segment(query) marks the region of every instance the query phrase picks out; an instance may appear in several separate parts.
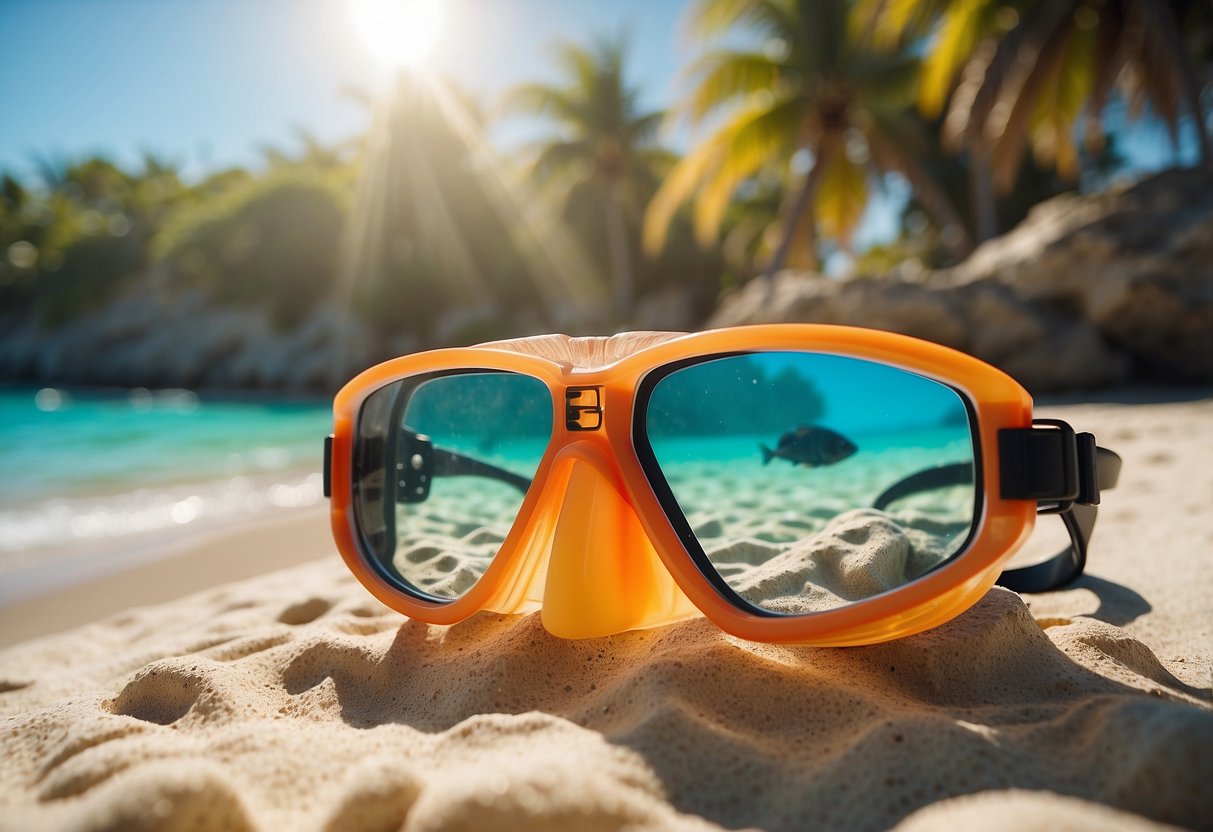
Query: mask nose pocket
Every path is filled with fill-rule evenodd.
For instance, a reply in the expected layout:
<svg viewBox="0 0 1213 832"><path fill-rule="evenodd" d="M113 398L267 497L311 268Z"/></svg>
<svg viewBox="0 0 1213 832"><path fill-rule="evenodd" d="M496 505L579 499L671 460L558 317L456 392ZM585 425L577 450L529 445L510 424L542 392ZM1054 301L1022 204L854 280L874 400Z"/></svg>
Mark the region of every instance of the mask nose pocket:
<svg viewBox="0 0 1213 832"><path fill-rule="evenodd" d="M593 638L629 630L658 626L697 615L698 611L673 580L657 554L627 498L593 465L581 459L573 461L554 533L547 570L541 617L546 630L561 638Z"/></svg>

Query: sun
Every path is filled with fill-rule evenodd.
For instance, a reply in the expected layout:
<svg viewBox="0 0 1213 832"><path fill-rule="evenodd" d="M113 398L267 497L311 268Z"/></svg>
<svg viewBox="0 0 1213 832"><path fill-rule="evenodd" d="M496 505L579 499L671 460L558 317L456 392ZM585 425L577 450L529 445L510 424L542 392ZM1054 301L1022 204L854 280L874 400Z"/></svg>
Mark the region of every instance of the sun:
<svg viewBox="0 0 1213 832"><path fill-rule="evenodd" d="M351 0L350 7L357 30L374 56L384 63L398 67L418 67L424 64L434 48L442 29L443 17L443 0Z"/></svg>

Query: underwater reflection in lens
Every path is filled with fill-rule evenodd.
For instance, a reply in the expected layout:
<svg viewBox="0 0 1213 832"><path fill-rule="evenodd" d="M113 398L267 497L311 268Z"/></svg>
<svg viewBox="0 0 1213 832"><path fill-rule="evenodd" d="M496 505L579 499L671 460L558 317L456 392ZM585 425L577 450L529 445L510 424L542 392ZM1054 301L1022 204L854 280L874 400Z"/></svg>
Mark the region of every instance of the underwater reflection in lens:
<svg viewBox="0 0 1213 832"><path fill-rule="evenodd" d="M958 392L932 379L892 367L855 358L790 351L721 356L657 373L644 412L653 461L703 555L701 567L722 579L728 589L759 609L780 614L803 614L832 609L894 589L930 571L961 551L972 533L977 503L973 474L974 444L968 408ZM909 476L940 467L955 474L931 487L888 499L886 491ZM883 509L873 508L884 495Z"/></svg>
<svg viewBox="0 0 1213 832"><path fill-rule="evenodd" d="M479 580L501 547L517 515L551 435L553 406L547 386L537 379L509 372L471 371L419 376L390 384L370 395L360 411L354 451L355 517L367 551L374 554L372 566L397 587L445 601L461 597Z"/></svg>

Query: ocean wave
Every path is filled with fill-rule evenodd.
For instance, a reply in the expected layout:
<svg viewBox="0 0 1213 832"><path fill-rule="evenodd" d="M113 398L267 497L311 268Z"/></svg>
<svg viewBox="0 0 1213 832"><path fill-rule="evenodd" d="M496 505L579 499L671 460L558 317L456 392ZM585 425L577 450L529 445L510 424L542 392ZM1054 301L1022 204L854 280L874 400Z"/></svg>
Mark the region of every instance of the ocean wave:
<svg viewBox="0 0 1213 832"><path fill-rule="evenodd" d="M187 528L197 529L245 519L279 510L312 506L322 501L322 474L313 473L285 480L268 481L239 476L215 482L135 491L102 497L50 499L0 511L0 573L24 569L53 560L57 551L74 549L80 544L129 538Z"/></svg>

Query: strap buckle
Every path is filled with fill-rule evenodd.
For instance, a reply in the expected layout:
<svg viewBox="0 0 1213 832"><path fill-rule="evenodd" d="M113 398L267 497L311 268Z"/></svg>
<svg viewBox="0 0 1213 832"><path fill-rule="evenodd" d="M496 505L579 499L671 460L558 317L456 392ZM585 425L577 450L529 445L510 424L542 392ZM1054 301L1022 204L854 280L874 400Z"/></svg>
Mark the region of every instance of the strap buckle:
<svg viewBox="0 0 1213 832"><path fill-rule="evenodd" d="M1064 420L1036 419L1031 428L1000 430L998 435L1000 464L1000 489L1002 499L1037 500L1039 513L1059 513L1067 511L1075 504L1099 505L1100 493L1095 436L1089 433L1076 434Z"/></svg>

